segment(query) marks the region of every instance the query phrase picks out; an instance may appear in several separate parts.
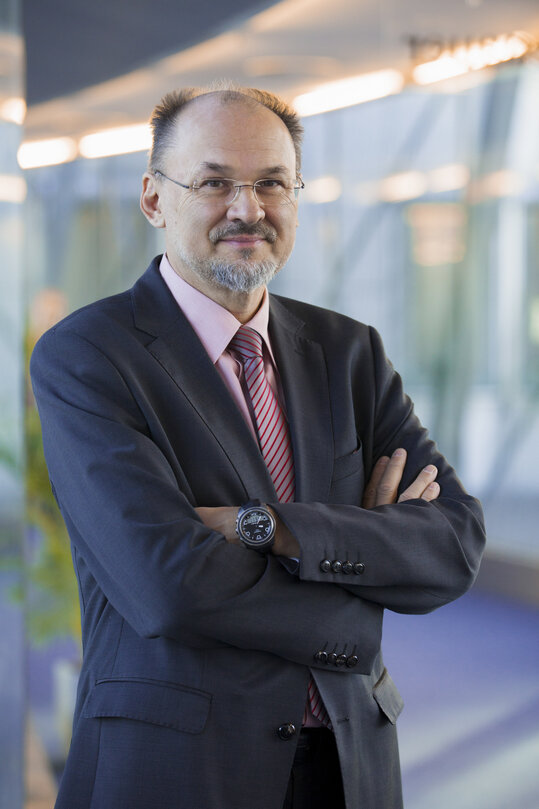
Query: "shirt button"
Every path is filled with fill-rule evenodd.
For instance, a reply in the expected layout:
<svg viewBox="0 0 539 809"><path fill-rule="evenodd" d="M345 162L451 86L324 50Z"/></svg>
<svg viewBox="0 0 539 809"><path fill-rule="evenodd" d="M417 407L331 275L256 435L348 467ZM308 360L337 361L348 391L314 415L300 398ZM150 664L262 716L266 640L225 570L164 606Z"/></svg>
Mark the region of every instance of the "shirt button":
<svg viewBox="0 0 539 809"><path fill-rule="evenodd" d="M342 568L342 572L345 574L350 574L353 572L354 568L353 563L348 560L343 563Z"/></svg>
<svg viewBox="0 0 539 809"><path fill-rule="evenodd" d="M365 565L364 564L360 562L356 562L353 566L354 572L355 574L359 575L363 573L365 569Z"/></svg>
<svg viewBox="0 0 539 809"><path fill-rule="evenodd" d="M329 559L325 559L320 562L320 570L325 573L329 572L331 570L332 564L331 566L331 562Z"/></svg>
<svg viewBox="0 0 539 809"><path fill-rule="evenodd" d="M342 572L342 562L339 560L334 560L331 565L331 568L334 573L338 573Z"/></svg>
<svg viewBox="0 0 539 809"><path fill-rule="evenodd" d="M277 729L277 734L281 740L289 740L294 736L296 732L296 728L294 724L290 723L286 723L282 725Z"/></svg>

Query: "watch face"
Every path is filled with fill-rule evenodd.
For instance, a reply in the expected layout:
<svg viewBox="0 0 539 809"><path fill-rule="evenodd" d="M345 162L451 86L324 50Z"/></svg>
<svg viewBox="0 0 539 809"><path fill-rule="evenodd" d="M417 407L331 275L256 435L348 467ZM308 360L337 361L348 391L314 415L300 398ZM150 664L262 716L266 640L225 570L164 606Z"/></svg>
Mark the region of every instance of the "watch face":
<svg viewBox="0 0 539 809"><path fill-rule="evenodd" d="M249 542L258 543L264 542L271 537L274 529L273 522L266 512L255 509L251 509L241 519L240 523L241 527L241 536Z"/></svg>

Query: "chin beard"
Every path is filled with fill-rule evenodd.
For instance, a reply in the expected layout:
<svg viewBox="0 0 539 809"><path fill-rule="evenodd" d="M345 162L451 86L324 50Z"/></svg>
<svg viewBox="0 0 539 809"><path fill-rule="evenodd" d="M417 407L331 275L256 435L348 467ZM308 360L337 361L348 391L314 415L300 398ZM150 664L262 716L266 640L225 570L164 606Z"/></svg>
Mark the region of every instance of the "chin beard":
<svg viewBox="0 0 539 809"><path fill-rule="evenodd" d="M217 259L209 259L207 260L192 260L188 263L194 271L208 282L231 291L249 293L262 286L266 286L278 271L279 267L277 263L269 260L256 262L245 260L230 262Z"/></svg>

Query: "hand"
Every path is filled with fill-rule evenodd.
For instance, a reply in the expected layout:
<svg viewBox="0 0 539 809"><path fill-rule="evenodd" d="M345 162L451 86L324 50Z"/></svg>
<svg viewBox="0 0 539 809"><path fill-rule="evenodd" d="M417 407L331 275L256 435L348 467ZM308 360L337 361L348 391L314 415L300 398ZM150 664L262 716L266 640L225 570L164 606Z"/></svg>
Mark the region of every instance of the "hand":
<svg viewBox="0 0 539 809"><path fill-rule="evenodd" d="M397 498L398 487L401 481L405 466L407 455L406 450L400 448L395 451L391 457L383 456L378 460L374 468L370 479L365 489L362 506L367 509L382 505L405 501L414 498L420 498L430 502L440 495L440 485L434 481L438 471L436 467L432 465L425 467L419 474L413 483Z"/></svg>
<svg viewBox="0 0 539 809"><path fill-rule="evenodd" d="M235 529L238 511L238 507L230 507L224 506L222 507L198 507L195 509L201 520L208 528L222 534L229 543L236 544L241 544Z"/></svg>
<svg viewBox="0 0 539 809"><path fill-rule="evenodd" d="M238 507L196 507L196 511L203 523L209 528L222 534L229 543L238 545L242 544L235 530L238 511ZM274 546L271 551L274 555L280 555L295 558L300 557L300 548L296 539L280 519L273 509L270 509L276 521L276 530Z"/></svg>

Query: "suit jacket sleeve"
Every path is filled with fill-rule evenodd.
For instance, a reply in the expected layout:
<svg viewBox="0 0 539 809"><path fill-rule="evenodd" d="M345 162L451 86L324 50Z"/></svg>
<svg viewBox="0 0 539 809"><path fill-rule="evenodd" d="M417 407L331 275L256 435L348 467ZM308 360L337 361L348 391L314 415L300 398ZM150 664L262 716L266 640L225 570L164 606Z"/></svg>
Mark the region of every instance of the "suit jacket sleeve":
<svg viewBox="0 0 539 809"><path fill-rule="evenodd" d="M358 595L396 611L415 613L427 612L458 597L470 587L476 576L485 539L480 503L465 492L454 471L437 449L415 415L411 401L403 392L401 379L387 359L379 335L370 328L370 358L361 362L362 374L345 380L344 384L353 390L361 387L374 392L372 413L358 417L357 431L362 447L339 461L349 466L349 477L344 479L343 497L335 496L336 502L272 504L297 539L301 547L300 578L305 581L317 581L337 584ZM379 456L391 454L397 447L404 447L409 453L400 491L404 490L427 464L437 465L441 496L431 503L417 499L367 510L348 503L361 502L361 490L352 494L354 464L364 466L366 479ZM360 564L361 574L357 575L342 564L348 561ZM341 563L327 570L323 560Z"/></svg>
<svg viewBox="0 0 539 809"><path fill-rule="evenodd" d="M31 366L33 384L41 418L45 453L53 489L70 533L76 566L80 559L112 606L144 637L164 636L194 647L216 647L223 645L269 652L304 665L317 665L312 654L331 640L341 648L356 648L360 663L354 672L369 673L380 643L382 609L338 587L315 581L301 581L287 572L275 557L266 558L225 541L223 536L206 528L195 513L196 495L179 467L173 470L170 459L181 450L167 450L167 436L153 436L137 387L150 384L135 373L127 377L128 362L120 371L111 352L98 345L68 320L42 337L33 354ZM212 469L207 474L226 476L227 469ZM204 446L199 446L199 463L204 464ZM189 422L178 429L179 434L190 432ZM134 341L131 348L135 359L138 349ZM122 346L124 360L129 346Z"/></svg>

